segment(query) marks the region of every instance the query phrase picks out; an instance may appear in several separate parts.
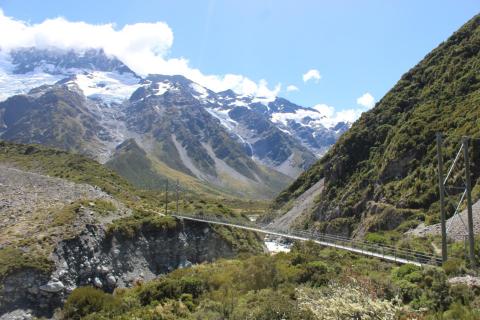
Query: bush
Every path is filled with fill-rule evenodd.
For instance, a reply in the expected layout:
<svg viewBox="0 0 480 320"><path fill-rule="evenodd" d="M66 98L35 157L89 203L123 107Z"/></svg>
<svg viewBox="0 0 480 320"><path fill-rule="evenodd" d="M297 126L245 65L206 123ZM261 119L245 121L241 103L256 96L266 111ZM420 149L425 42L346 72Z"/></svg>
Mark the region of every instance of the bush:
<svg viewBox="0 0 480 320"><path fill-rule="evenodd" d="M421 291L419 287L417 285L410 282L402 279L403 280L399 280L395 283L398 288L399 292L399 295L404 303L409 303L420 296Z"/></svg>
<svg viewBox="0 0 480 320"><path fill-rule="evenodd" d="M371 232L373 233L368 233L365 238L366 241L378 244L388 244L389 241L386 238L383 234L377 233Z"/></svg>
<svg viewBox="0 0 480 320"><path fill-rule="evenodd" d="M326 263L319 261L308 262L303 268L303 272L300 276L299 282L311 282L312 285L316 286L320 286L328 284L330 278L328 274L331 270Z"/></svg>
<svg viewBox="0 0 480 320"><path fill-rule="evenodd" d="M445 272L440 268L436 268L432 267L424 270L423 275L424 277L421 285L424 291L422 299L419 304L419 306L426 307L430 309L430 310L441 311L447 310L452 300L449 291L449 287L447 282L447 278Z"/></svg>
<svg viewBox="0 0 480 320"><path fill-rule="evenodd" d="M479 311L473 311L468 308L469 307L463 306L459 303L454 303L451 308L443 313L443 315L442 319L445 320L456 320L460 319L465 320L474 320L479 319L480 315Z"/></svg>
<svg viewBox="0 0 480 320"><path fill-rule="evenodd" d="M140 301L143 306L148 305L156 301L161 301L167 299L178 298L181 294L181 287L179 281L174 279L166 278L162 278L162 279L149 283L145 285L140 289L139 296Z"/></svg>
<svg viewBox="0 0 480 320"><path fill-rule="evenodd" d="M180 280L180 284L181 290L183 293L190 294L193 298L197 298L198 297L206 290L206 286L205 282L199 279L192 277L185 277Z"/></svg>
<svg viewBox="0 0 480 320"><path fill-rule="evenodd" d="M421 271L420 267L418 267L412 264L405 264L401 266L392 270L392 275L393 279L397 280L401 280L405 278L408 275L413 272L416 272Z"/></svg>
<svg viewBox="0 0 480 320"><path fill-rule="evenodd" d="M450 295L453 301L464 305L468 305L474 300L475 296L474 292L466 285L464 284L459 284L455 285L450 286Z"/></svg>
<svg viewBox="0 0 480 320"><path fill-rule="evenodd" d="M451 258L449 259L443 263L443 268L445 272L448 276L456 276L465 273L465 265L463 260L456 258Z"/></svg>
<svg viewBox="0 0 480 320"><path fill-rule="evenodd" d="M178 299L184 294L189 294L192 298L196 298L206 290L206 284L201 280L192 276L190 277L185 277L180 279L164 278L150 282L139 289L139 297L142 305L148 305L156 301L160 302L169 299Z"/></svg>
<svg viewBox="0 0 480 320"><path fill-rule="evenodd" d="M64 306L63 313L63 317L66 319L71 319L76 320L96 312L99 312L105 309L113 308L115 304L115 298L111 295L107 294L102 291L92 287L81 287L74 290L68 298Z"/></svg>

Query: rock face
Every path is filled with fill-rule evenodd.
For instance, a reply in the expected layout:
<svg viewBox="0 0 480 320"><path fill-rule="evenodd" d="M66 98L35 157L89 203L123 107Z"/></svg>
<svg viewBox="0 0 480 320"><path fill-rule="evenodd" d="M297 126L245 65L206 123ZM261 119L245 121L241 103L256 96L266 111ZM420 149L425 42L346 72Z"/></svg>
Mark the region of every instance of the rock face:
<svg viewBox="0 0 480 320"><path fill-rule="evenodd" d="M51 317L55 309L61 306L70 292L78 286L91 285L110 292L116 287L126 287L138 282L151 279L161 274L197 263L214 260L221 257L232 257L235 253L231 246L216 233L206 225L187 221L178 223L176 229L166 230L152 230L144 227L131 237L118 233L107 234L103 228L90 224L78 237L60 242L54 252L52 258L55 263L55 269L50 275L30 269L25 269L7 276L0 292L0 315L20 309L25 310L32 310L35 315Z"/></svg>

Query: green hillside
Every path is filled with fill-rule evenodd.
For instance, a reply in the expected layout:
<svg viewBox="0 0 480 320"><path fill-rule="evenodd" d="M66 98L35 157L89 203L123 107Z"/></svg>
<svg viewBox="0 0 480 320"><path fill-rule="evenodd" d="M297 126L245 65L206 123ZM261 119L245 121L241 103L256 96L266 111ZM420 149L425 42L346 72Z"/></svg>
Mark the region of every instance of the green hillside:
<svg viewBox="0 0 480 320"><path fill-rule="evenodd" d="M365 113L341 138L328 153L309 170L304 173L275 199L275 208L288 208L292 201L320 179L325 178L325 187L320 197L316 199L314 209L304 216L303 226L334 232L346 228L352 232L360 226L367 231L411 227L423 220L428 224L438 221L438 204L436 168L435 132L442 132L446 137L446 165L450 164L459 146L462 135L480 137L480 17L477 15L425 57L422 61L401 77L397 84L379 101L373 109ZM480 174L480 145L478 139L471 142L473 182L477 181ZM453 184L461 181L461 171L455 171ZM477 184L473 197L478 198L480 188ZM453 207L453 199L449 206Z"/></svg>
<svg viewBox="0 0 480 320"><path fill-rule="evenodd" d="M290 253L246 256L237 259L223 260L176 270L155 280L126 289L117 288L112 295L91 287L80 287L74 290L59 313L63 319L186 319L257 319L261 320L368 319L392 320L397 319L478 319L480 312L478 305L480 297L474 290L463 284L448 284L448 276L456 275L457 269L428 267L422 268L411 265L396 266L374 259L321 247L312 243L296 243Z"/></svg>
<svg viewBox="0 0 480 320"><path fill-rule="evenodd" d="M0 141L0 193L2 200L0 235L0 283L6 275L26 267L50 272L53 265L49 257L59 241L72 238L82 232L87 224L96 224L103 225L109 230L114 230L132 234L142 226L147 225L160 229L176 227L176 220L169 216L163 216L165 205L165 194L149 190L137 189L112 170L93 160L81 155L37 145L24 145ZM179 210L183 212L196 212L241 218L244 213L260 213L250 210L257 207L257 202L242 201L234 198L201 197L195 194L182 194L179 203ZM259 252L263 249L257 237L252 233L220 227L212 228L221 237L238 250ZM170 195L168 205L169 213L174 212L176 205L174 197ZM266 203L260 202L258 206L260 211L265 208Z"/></svg>
<svg viewBox="0 0 480 320"><path fill-rule="evenodd" d="M18 144L4 141L0 141L0 163L7 163L28 171L32 171L58 178L63 178L78 183L84 183L99 187L105 192L123 199L132 199L134 192L134 188L124 179L115 173L99 163L85 156L43 146Z"/></svg>

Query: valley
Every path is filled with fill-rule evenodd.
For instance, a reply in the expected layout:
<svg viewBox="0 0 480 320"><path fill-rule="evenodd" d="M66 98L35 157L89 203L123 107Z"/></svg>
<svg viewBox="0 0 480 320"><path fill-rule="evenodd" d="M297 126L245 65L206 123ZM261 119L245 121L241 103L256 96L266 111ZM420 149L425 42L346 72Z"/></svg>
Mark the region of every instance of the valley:
<svg viewBox="0 0 480 320"><path fill-rule="evenodd" d="M200 71L176 74L166 67L164 75L152 64L152 72L146 73L121 50L115 55L111 46L28 45L5 48L0 37L0 320L209 319L393 319L480 319L480 39L480 17L478 13L404 74L378 102L366 93L356 101L365 109L335 111L327 105L303 106L290 101L299 88L291 83L284 91L268 89L265 80L245 84L258 86L254 94L238 87L213 91L206 83L239 77L199 77ZM305 91L308 84L321 86L322 75L314 68L302 76ZM16 20L28 30L37 26ZM155 59L164 59L155 46ZM442 222L447 221L443 238ZM6 18L0 9L0 22Z"/></svg>

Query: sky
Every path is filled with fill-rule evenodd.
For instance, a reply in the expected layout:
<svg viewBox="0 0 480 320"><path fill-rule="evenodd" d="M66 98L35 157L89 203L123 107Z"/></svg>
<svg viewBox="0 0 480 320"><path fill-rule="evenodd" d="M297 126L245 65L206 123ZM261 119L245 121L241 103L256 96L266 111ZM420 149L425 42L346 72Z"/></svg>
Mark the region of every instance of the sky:
<svg viewBox="0 0 480 320"><path fill-rule="evenodd" d="M260 96L281 96L303 106L316 108L333 118L353 120L362 112L372 107L399 79L406 72L468 20L480 12L480 1L476 0L294 0L204 0L155 0L117 1L0 0L0 48L7 50L21 46L38 46L83 49L89 46L102 47L108 53L117 56L139 74L157 73L182 74L215 91L232 89L239 93Z"/></svg>

